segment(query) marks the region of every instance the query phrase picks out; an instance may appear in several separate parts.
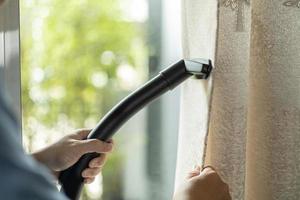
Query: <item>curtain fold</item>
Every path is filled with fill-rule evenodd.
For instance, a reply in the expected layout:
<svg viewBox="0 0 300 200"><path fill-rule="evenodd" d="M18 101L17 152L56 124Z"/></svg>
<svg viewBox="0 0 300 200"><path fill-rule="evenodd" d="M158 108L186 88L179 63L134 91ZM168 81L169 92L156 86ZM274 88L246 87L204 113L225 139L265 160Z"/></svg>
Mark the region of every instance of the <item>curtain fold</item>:
<svg viewBox="0 0 300 200"><path fill-rule="evenodd" d="M192 79L186 81L182 88L180 125L179 128L179 142L178 147L175 189L184 180L187 171L197 164L201 164L202 159L204 155L206 138L207 133L208 121L210 98L212 87L212 80L211 78L207 81ZM214 60L216 29L217 31L217 2L210 0L203 0L199 1L182 1L182 22L183 56L185 58L210 58Z"/></svg>
<svg viewBox="0 0 300 200"><path fill-rule="evenodd" d="M300 0L280 1L256 0L252 2L252 16L249 81L249 97L247 134L246 191L246 199L300 199L300 86Z"/></svg>
<svg viewBox="0 0 300 200"><path fill-rule="evenodd" d="M183 44L185 56L189 58L200 57L213 59L214 65L213 80L205 81L192 80L183 86L181 116L176 185L184 180L182 174L186 173L194 164L209 164L215 166L222 177L230 186L232 197L237 200L300 199L300 19L300 0L294 0L205 0L183 0Z"/></svg>

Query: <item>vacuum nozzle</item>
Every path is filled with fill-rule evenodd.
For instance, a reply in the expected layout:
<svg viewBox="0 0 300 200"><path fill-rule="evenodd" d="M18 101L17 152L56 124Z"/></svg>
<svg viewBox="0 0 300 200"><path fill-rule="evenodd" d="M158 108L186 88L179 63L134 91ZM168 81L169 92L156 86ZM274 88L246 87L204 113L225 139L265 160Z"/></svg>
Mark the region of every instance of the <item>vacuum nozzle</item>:
<svg viewBox="0 0 300 200"><path fill-rule="evenodd" d="M212 70L212 65L211 60L206 59L202 59L199 58L195 59L185 59L184 61L186 68L187 71L192 74L196 76L197 78L202 79L207 79L209 76Z"/></svg>
<svg viewBox="0 0 300 200"><path fill-rule="evenodd" d="M169 84L169 88L172 89L181 83L190 76L195 75L196 78L201 79L207 79L209 76L212 70L212 64L210 60L208 59L202 59L196 58L198 59L183 59L160 72L160 76L161 74Z"/></svg>

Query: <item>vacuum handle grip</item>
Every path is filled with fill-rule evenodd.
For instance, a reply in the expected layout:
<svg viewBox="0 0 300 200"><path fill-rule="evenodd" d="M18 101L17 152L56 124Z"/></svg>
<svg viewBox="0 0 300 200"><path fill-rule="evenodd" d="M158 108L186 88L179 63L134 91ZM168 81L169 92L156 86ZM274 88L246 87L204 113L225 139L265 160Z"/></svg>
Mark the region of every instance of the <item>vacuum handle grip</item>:
<svg viewBox="0 0 300 200"><path fill-rule="evenodd" d="M84 155L74 164L74 165L65 170L60 173L59 178L59 182L65 187L62 187L63 192L71 199L79 199L83 184L84 179L83 179L82 175L81 175L84 169L88 168L89 164L90 161L95 158L101 156L101 154L97 153L88 153Z"/></svg>

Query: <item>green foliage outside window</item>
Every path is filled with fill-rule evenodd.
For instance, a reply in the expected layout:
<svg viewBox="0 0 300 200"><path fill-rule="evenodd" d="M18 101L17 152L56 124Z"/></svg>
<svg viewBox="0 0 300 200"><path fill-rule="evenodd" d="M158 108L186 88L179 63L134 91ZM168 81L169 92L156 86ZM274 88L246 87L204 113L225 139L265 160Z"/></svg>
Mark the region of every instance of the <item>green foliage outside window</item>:
<svg viewBox="0 0 300 200"><path fill-rule="evenodd" d="M146 71L145 67L146 55L144 40L144 24L139 23L126 19L126 14L120 5L120 0L71 0L67 1L55 0L22 0L21 5L21 36L22 58L22 86L23 120L24 139L29 152L36 148L35 143L41 138L47 143L62 136L61 127L66 129L93 126L120 97L131 90L145 78ZM117 181L116 176L121 174L121 168L122 156L120 152L115 152L107 166L108 170L103 172L103 180L105 185L103 194L106 199L122 199L116 194L122 192L121 183ZM121 77L125 75L125 81ZM129 77L126 79L127 72Z"/></svg>

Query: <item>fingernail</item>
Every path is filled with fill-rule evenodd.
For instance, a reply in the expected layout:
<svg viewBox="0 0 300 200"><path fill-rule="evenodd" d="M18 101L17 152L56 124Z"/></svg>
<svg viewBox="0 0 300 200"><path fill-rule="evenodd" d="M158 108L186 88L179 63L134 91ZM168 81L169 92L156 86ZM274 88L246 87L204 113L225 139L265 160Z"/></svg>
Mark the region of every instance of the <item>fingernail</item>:
<svg viewBox="0 0 300 200"><path fill-rule="evenodd" d="M210 165L207 165L203 167L201 171L205 171L203 170L208 169L215 171L216 171L214 167Z"/></svg>
<svg viewBox="0 0 300 200"><path fill-rule="evenodd" d="M112 144L114 142L112 141L114 140L110 139L106 142Z"/></svg>

